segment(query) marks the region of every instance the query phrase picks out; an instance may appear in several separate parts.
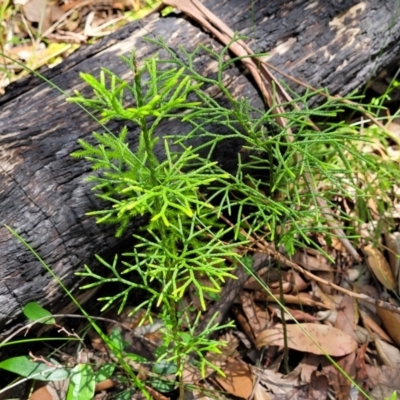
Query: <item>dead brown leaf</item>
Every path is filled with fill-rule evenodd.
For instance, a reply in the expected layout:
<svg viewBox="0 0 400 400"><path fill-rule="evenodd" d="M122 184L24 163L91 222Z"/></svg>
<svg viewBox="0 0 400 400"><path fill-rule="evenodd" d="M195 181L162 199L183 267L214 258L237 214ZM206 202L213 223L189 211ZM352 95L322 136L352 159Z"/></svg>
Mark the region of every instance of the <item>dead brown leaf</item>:
<svg viewBox="0 0 400 400"><path fill-rule="evenodd" d="M393 276L392 271L386 259L380 251L370 244L364 247L364 251L367 257L367 261L370 268L380 283L386 288L393 291L396 289L396 284Z"/></svg>
<svg viewBox="0 0 400 400"><path fill-rule="evenodd" d="M386 129L387 129L394 134L400 137L400 118L394 118L391 122L386 125Z"/></svg>
<svg viewBox="0 0 400 400"><path fill-rule="evenodd" d="M356 326L356 309L358 314L357 304L354 299L347 295L344 295L338 309L337 318L334 326L344 332L348 334L354 338L354 333Z"/></svg>
<svg viewBox="0 0 400 400"><path fill-rule="evenodd" d="M352 352L358 347L357 342L349 335L333 327L325 325L308 323L302 324L286 324L287 343L289 348L315 354L327 354L333 356L343 356ZM278 324L274 328L265 330L257 337L256 343L258 347L269 345L280 346L284 346L284 330L282 325Z"/></svg>
<svg viewBox="0 0 400 400"><path fill-rule="evenodd" d="M370 315L369 316L369 311L360 310L360 314L364 325L366 329L375 333L381 338L389 342L392 342L390 337L387 334L380 326L376 320Z"/></svg>
<svg viewBox="0 0 400 400"><path fill-rule="evenodd" d="M314 316L301 310L291 309L287 307L285 307L284 311L284 315L285 321L292 321L296 320L299 321L312 322L316 322L320 320L320 318ZM280 306L272 304L269 307L269 308L275 316L280 320L282 315Z"/></svg>
<svg viewBox="0 0 400 400"><path fill-rule="evenodd" d="M253 297L250 293L246 291L242 291L240 295L241 305L242 303L242 308L245 314L254 336L255 337L265 328L267 323L269 319L265 311L263 312L258 305L255 304Z"/></svg>
<svg viewBox="0 0 400 400"><path fill-rule="evenodd" d="M399 276L400 260L399 255L400 257L400 232L393 232L385 235L385 242L388 249L388 253L389 261L393 276L396 280Z"/></svg>
<svg viewBox="0 0 400 400"><path fill-rule="evenodd" d="M265 388L260 384L257 384L254 390L254 400L272 400L272 397L267 393Z"/></svg>
<svg viewBox="0 0 400 400"><path fill-rule="evenodd" d="M380 307L377 307L377 315L381 318L383 325L391 338L399 347L400 345L400 316L388 310L384 309Z"/></svg>
<svg viewBox="0 0 400 400"><path fill-rule="evenodd" d="M314 370L311 375L311 381L309 395L310 395L310 399L316 400L320 400L327 399L329 387L329 384L328 379L324 373L316 370Z"/></svg>
<svg viewBox="0 0 400 400"><path fill-rule="evenodd" d="M355 339L356 317L356 309L358 316L357 304L354 299L347 295L343 296L343 297L337 312L337 318L334 326L343 332L347 333L351 337ZM355 350L338 360L338 364L347 375L354 379L356 375L355 361L356 357ZM338 373L337 378L337 385L339 392L335 393L337 400L346 400L350 397L351 384L352 384L348 377Z"/></svg>
<svg viewBox="0 0 400 400"><path fill-rule="evenodd" d="M378 338L374 340L374 341L378 354L383 364L390 367L394 368L399 365L400 365L400 352L397 348L381 339Z"/></svg>
<svg viewBox="0 0 400 400"><path fill-rule="evenodd" d="M313 295L324 303L328 309L333 310L336 308L336 304L333 298L329 295L325 293L324 292L321 288L317 282L311 281L312 287L312 293Z"/></svg>
<svg viewBox="0 0 400 400"><path fill-rule="evenodd" d="M285 376L278 372L270 369L266 369L256 370L257 376L261 383L274 393L276 395L286 395L282 398L288 398L292 399L291 393L299 386L300 382L300 372L297 368L290 373L290 374Z"/></svg>
<svg viewBox="0 0 400 400"><path fill-rule="evenodd" d="M22 7L25 16L28 21L32 22L41 23L43 24L44 22L47 4L47 0L28 0Z"/></svg>
<svg viewBox="0 0 400 400"><path fill-rule="evenodd" d="M36 381L34 389L32 393L29 397L30 400L59 400L65 398L68 390L69 380L60 381L42 382Z"/></svg>
<svg viewBox="0 0 400 400"><path fill-rule="evenodd" d="M368 344L366 343L361 346L357 352L355 363L356 371L356 381L359 382L364 382L367 380L368 374L366 369L366 365L365 356L367 350Z"/></svg>
<svg viewBox="0 0 400 400"><path fill-rule="evenodd" d="M255 342L255 338L251 325L248 320L243 313L238 307L232 307L231 311L234 316L234 317L241 329L245 334L248 339L254 344Z"/></svg>
<svg viewBox="0 0 400 400"><path fill-rule="evenodd" d="M299 365L300 369L300 373L301 381L307 383L311 383L311 378L313 371L318 370L316 369L323 371L327 376L327 368L330 364L330 362L325 356L312 354L310 353L305 353Z"/></svg>
<svg viewBox="0 0 400 400"><path fill-rule="evenodd" d="M224 390L233 395L240 398L248 399L253 389L253 374L251 369L249 365L238 361L231 358L224 366L223 371L225 373L225 377L218 375L215 378L218 383L222 386Z"/></svg>
<svg viewBox="0 0 400 400"><path fill-rule="evenodd" d="M385 366L380 366L382 367L369 365L367 363L366 369L371 388L372 387L379 386L386 386L390 387L393 391L395 390L400 391L400 382L399 378L400 374L400 368L396 367L397 368L393 368L383 365Z"/></svg>
<svg viewBox="0 0 400 400"><path fill-rule="evenodd" d="M96 393L101 391L110 389L116 386L115 382L111 379L107 379L100 382L96 383L95 387L95 391Z"/></svg>
<svg viewBox="0 0 400 400"><path fill-rule="evenodd" d="M313 251L310 249L306 251L297 251L294 255L293 261L310 271L331 271L332 269L331 263L324 257L320 254ZM308 253L312 252L312 254Z"/></svg>
<svg viewBox="0 0 400 400"><path fill-rule="evenodd" d="M303 291L308 287L309 283L304 280L297 271L288 271L288 275L287 279L291 282L292 286L292 294L295 294Z"/></svg>

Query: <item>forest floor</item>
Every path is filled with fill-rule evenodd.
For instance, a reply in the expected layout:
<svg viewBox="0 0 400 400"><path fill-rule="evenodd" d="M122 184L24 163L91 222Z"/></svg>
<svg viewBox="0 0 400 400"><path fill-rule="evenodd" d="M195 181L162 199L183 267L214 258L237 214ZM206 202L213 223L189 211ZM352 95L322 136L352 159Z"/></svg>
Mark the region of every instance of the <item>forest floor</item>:
<svg viewBox="0 0 400 400"><path fill-rule="evenodd" d="M220 354L209 356L224 374L207 371L205 376L189 366L184 372L184 380L193 398L295 399L362 398L380 399L393 398L393 393L400 392L400 316L399 312L400 257L400 205L396 199L391 206L390 212L397 228L381 235L376 246L368 244L356 249L363 258L359 262L352 257L340 239L328 242L323 235L315 239L324 253L314 248L297 249L290 259L284 252L274 258L268 243L258 240L260 254L251 256L263 264L258 270L258 278L267 283L270 290L268 295L254 278L249 278L238 290L228 315L236 324L236 328L224 332L218 339L227 343ZM0 96L6 89L7 85L29 73L24 66L32 70L51 67L59 63L83 44L89 44L135 19L141 18L159 8L159 2L133 0L101 2L94 0L50 3L45 0L30 0L13 7L7 1L1 3L0 26ZM154 359L154 349L161 345L160 322L155 315L151 324L139 327L140 315L130 316L128 308L119 316L114 308L104 316L104 330L111 336L115 327L122 326L135 334L122 337L130 352ZM85 333L84 346L79 351L75 341L58 351L50 341L35 348L35 360L40 360L43 355L57 354L58 360L71 365L86 362L107 367L113 359L100 338L92 329ZM177 393L173 373L156 371L146 364L135 361L132 365L154 399L175 398ZM124 391L128 385L119 375L104 368L103 379L97 379L95 400L141 398L139 393ZM61 382L55 393L52 382L33 386L27 399L66 399L68 380ZM385 149L381 142L363 150L398 160L398 143L388 141ZM375 219L361 222L360 233L364 239L371 234L371 227L379 221L378 208L372 197L368 203L369 212ZM384 96L388 78L381 76L370 82L367 94L370 98ZM399 113L398 90L393 90L385 114L394 115ZM360 302L361 295L391 303L394 309L383 308L373 302ZM62 328L69 332L81 332L85 324L69 323L67 319ZM400 136L400 118L394 119L385 127L395 135ZM351 215L354 205L345 198L336 200ZM209 305L217 310L224 308L224 297ZM87 312L95 316L100 314L94 305L88 305ZM0 389L0 400L12 397L9 391L3 393ZM191 304L196 302L191 292L186 300ZM271 263L277 262L283 269L271 268ZM304 329L313 337L318 339L318 343L311 341ZM399 183L395 182L392 189L399 192ZM279 302L285 305L283 312Z"/></svg>

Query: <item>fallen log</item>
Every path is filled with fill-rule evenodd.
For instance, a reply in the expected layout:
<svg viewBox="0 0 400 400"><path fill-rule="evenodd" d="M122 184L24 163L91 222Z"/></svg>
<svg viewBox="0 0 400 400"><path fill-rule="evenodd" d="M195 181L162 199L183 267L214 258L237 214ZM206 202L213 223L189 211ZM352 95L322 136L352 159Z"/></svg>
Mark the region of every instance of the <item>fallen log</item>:
<svg viewBox="0 0 400 400"><path fill-rule="evenodd" d="M96 225L94 219L87 217L84 213L102 207L84 180L90 173L89 165L84 161L70 158L70 153L78 149L77 140L89 138L99 125L76 105L65 102L65 97L37 77L31 76L10 86L0 103L0 333L11 328L21 314L22 307L29 301L38 301L53 312L59 312L68 301L62 290L34 257L3 225L9 225L22 235L68 287L76 294L79 282L74 273L86 263L94 265L94 254L112 254L127 245L129 238L127 234L122 241L114 239L114 228ZM234 30L249 37L248 43L255 52L268 52L267 61L278 69L314 87L327 87L332 94L344 95L362 86L382 68L392 63L400 48L400 19L394 19L397 2L393 0L363 1L349 0L328 3L299 0L288 2L281 0L254 3L253 12L250 1L230 0L213 1L204 0L203 4ZM84 87L78 72L89 72L96 75L101 67L106 67L123 76L127 76L128 69L118 56L135 50L138 60L154 55L158 50L153 44L143 41L144 37L163 37L171 48L177 51L180 44L190 52L200 43L221 50L220 44L197 25L182 14L176 13L163 18L156 14L128 25L94 45L83 47L55 68L43 71L43 75L69 94ZM236 95L249 97L255 106L262 107L260 96L242 69L236 66L229 70L228 88ZM196 62L197 69L205 75L215 73L215 64L200 55ZM238 147L231 143L217 157L222 163L234 160ZM172 133L178 130L173 120L165 123L165 130ZM118 132L121 126L117 123L110 123L109 128ZM297 83L287 81L294 90L303 90ZM134 138L137 132L132 128L131 134Z"/></svg>

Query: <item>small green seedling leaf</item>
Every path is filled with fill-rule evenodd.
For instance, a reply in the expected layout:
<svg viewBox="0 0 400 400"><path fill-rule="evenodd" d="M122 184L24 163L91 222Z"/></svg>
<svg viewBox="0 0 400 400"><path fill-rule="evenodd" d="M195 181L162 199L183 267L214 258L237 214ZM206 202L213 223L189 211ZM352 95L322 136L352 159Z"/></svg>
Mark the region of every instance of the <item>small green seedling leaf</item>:
<svg viewBox="0 0 400 400"><path fill-rule="evenodd" d="M29 357L25 356L20 356L5 360L0 363L0 368L19 375L26 378L29 378L41 381L59 381L67 379L70 375L71 371L60 366L52 363L47 364L43 362L32 361Z"/></svg>
<svg viewBox="0 0 400 400"><path fill-rule="evenodd" d="M209 300L216 301L220 300L221 297L220 294L211 292L209 292L208 295L208 297L211 299Z"/></svg>
<svg viewBox="0 0 400 400"><path fill-rule="evenodd" d="M109 378L113 373L115 369L115 364L104 364L106 365L102 365L95 373L95 381L96 383L101 382Z"/></svg>
<svg viewBox="0 0 400 400"><path fill-rule="evenodd" d="M135 362L145 362L148 360L144 357L140 356L136 354L130 353L126 353L128 354L124 354L125 356Z"/></svg>
<svg viewBox="0 0 400 400"><path fill-rule="evenodd" d="M72 369L71 374L70 382L67 395L66 400L85 400L92 399L94 395L95 391L95 384L94 373L90 365L86 364L78 364Z"/></svg>
<svg viewBox="0 0 400 400"><path fill-rule="evenodd" d="M114 349L118 349L121 353L122 352L125 346L121 333L117 328L113 328L109 337L113 345Z"/></svg>
<svg viewBox="0 0 400 400"><path fill-rule="evenodd" d="M159 346L157 349L156 349L154 353L157 358L162 357L168 350L168 346L164 345Z"/></svg>
<svg viewBox="0 0 400 400"><path fill-rule="evenodd" d="M156 363L155 363L152 368L152 372L157 373L155 374L163 375L176 374L177 372L177 368L175 364L170 362L165 361L161 361Z"/></svg>
<svg viewBox="0 0 400 400"><path fill-rule="evenodd" d="M191 341L192 337L191 335L186 332L183 332L180 334L182 342L186 344L187 344Z"/></svg>
<svg viewBox="0 0 400 400"><path fill-rule="evenodd" d="M53 318L51 313L43 308L36 302L32 302L28 303L24 306L23 311L24 315L30 320L35 321L45 317L49 317L49 319L44 319L38 322L40 322L46 324L55 324L55 319Z"/></svg>
<svg viewBox="0 0 400 400"><path fill-rule="evenodd" d="M158 379L153 379L151 382L151 386L158 391L162 393L167 393L174 389L174 386L175 382L168 382L164 380Z"/></svg>
<svg viewBox="0 0 400 400"><path fill-rule="evenodd" d="M245 270L250 276L250 272L254 270L253 265L253 258L247 255L241 258L241 260L242 264L245 266ZM242 239L246 240L244 239L247 239L243 237Z"/></svg>

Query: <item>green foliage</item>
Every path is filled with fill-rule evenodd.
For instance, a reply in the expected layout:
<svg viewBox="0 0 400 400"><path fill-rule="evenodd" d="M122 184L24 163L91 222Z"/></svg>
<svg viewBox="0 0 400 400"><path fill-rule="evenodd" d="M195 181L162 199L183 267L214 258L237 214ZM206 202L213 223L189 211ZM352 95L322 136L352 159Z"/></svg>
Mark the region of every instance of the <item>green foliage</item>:
<svg viewBox="0 0 400 400"><path fill-rule="evenodd" d="M99 335L104 342L113 353L117 361L119 366L123 368L127 376L142 393L147 400L151 398L144 385L137 377L125 358L131 356L123 351L122 338L112 334L110 337L104 334L96 322L83 308L68 289L39 255L17 232L10 227L6 227L35 257L42 265L45 270L51 275L87 319L93 328ZM70 376L71 368L65 368L52 360L34 360L27 357L17 357L2 361L0 367L21 376L39 380L38 375L45 381L52 380L61 380L60 376ZM34 323L46 323L49 316L48 312L37 305L27 307L28 318L33 309ZM10 342L8 338L0 343L0 348L4 346L35 341L42 341L55 340L52 338L26 339ZM107 372L103 369L99 369L95 374L95 381ZM11 387L9 386L0 390L0 394ZM76 340L74 337L67 340ZM37 315L42 313L44 317ZM15 386L18 382L12 385Z"/></svg>
<svg viewBox="0 0 400 400"><path fill-rule="evenodd" d="M218 343L207 338L211 333L227 326L211 325L198 335L193 332L200 321L201 312L192 320L191 311L178 311L177 306L187 290L191 288L197 292L201 309L206 310L206 296L220 292L222 282L233 277L234 264L241 259L235 249L236 244L226 242L224 238L231 228L220 227L216 231L218 210L202 196L201 190L213 184L226 186L230 175L218 167L216 162L201 157L192 146L180 146L177 141L167 137L159 137L157 129L161 121L170 117L178 118L186 122L191 112L202 110L201 91L202 82L196 83L190 75L184 74L185 68L160 69L156 58L148 59L140 69L133 57L125 60L132 70L135 79L130 83L121 80L110 71L103 70L98 80L88 74L81 77L93 88L94 99L87 99L78 93L71 101L78 102L99 112L103 123L115 118L134 122L140 130L139 143L135 152L130 148L127 128L122 129L118 136L108 133L94 133L96 144L80 141L82 149L72 155L86 158L97 173L90 178L99 197L108 202L110 207L89 213L96 216L98 223L114 223L118 225L116 235L121 236L136 216L148 216L149 222L144 233L133 235L138 242L131 252L126 254L121 264L116 256L111 264L98 257L101 263L112 272L113 278L98 275L87 266L79 275L92 278L93 282L86 285L85 289L110 281L116 281L126 286L116 295L100 299L106 302L104 309L116 302L120 302L119 311L123 310L133 290L148 292L143 301L133 312L144 306L147 319L156 307L163 322L164 346L159 358L175 365L176 373L181 376L189 355L194 352L200 359L200 366L203 371L209 363L205 356L208 351L218 352ZM154 148L161 142L165 155L163 160L156 158ZM126 106L126 94L133 97L136 106ZM141 278L134 281L124 276L132 276L133 271Z"/></svg>
<svg viewBox="0 0 400 400"><path fill-rule="evenodd" d="M47 382L69 380L66 400L85 400L93 397L96 382L101 382L109 378L114 374L117 363L113 362L92 366L86 363L78 363L73 367L60 365L57 361L50 357L35 357L30 353L30 357L26 356L13 357L0 362L0 368L24 378L21 382L18 378L12 385L0 390L0 394L14 386L24 382L24 380L41 381ZM104 341L113 352L114 356L119 355L137 362L141 362L145 361L142 357L125 352L125 346L120 331L113 329L109 337L103 335ZM34 320L29 324L40 323L49 324L49 318L55 323L52 315L36 303L32 302L27 304L24 308L24 312L29 319ZM48 341L49 337L40 339L25 339L21 341L15 341L9 344L27 343L39 340ZM98 328L93 320L92 326ZM1 342L0 347L6 345ZM123 396L124 391L118 395ZM144 386L140 389L144 390Z"/></svg>
<svg viewBox="0 0 400 400"><path fill-rule="evenodd" d="M71 100L98 112L104 123L116 118L136 124L139 134L137 149L132 148L127 127L117 135L107 132L94 134L95 144L80 140L81 150L74 152L73 157L83 157L90 162L95 173L90 177L97 196L104 200L105 208L88 213L97 217L97 223L112 223L118 226L116 235L121 236L135 217L145 216L149 221L141 233L133 235L137 244L120 262L116 256L111 264L97 257L113 275L98 275L87 266L80 274L93 280L85 288L93 287L106 282L119 282L124 288L116 295L102 298L106 308L119 302L119 312L123 310L133 291L140 290L146 293L142 302L132 312L144 307L147 320L155 309L163 322L164 343L158 361L167 361L180 377L190 355L195 354L202 373L209 367L216 369L206 358L207 352L219 352L218 343L209 338L210 334L225 327L210 323L202 333L195 332L208 299L219 294L223 281L235 277L231 274L238 263L249 269L248 260L241 260L234 247L248 242L239 229L259 235L293 253L297 246L314 245L313 236L323 234L328 242L333 237L323 212L318 205L318 197L323 198L334 210L341 225L345 221L348 237L357 237L359 220L365 215L367 201L373 198L382 210L391 202L388 196L376 196L377 189L384 192L393 180L400 178L398 170L372 153L366 153L360 150L375 138L367 135L361 136L358 127L341 122L321 124L319 132L310 122L311 118L338 117L345 107L333 99L313 109L308 108L309 101L317 94L308 92L294 100L302 107L294 107L294 102L283 104L287 112L283 115L254 108L248 99L235 99L224 84L224 73L237 59L225 61L228 47L219 53L201 46L191 54L181 48L181 56L170 50L161 39L155 42L167 55L168 59L150 58L140 68L134 56L124 59L134 74L132 82L123 80L107 69L102 69L99 79L87 74L81 76L93 90L93 98L88 98L78 93ZM215 150L225 145L227 140L242 143L235 171L223 169L214 159ZM201 75L194 69L195 59L201 52L216 60L219 66L217 76L213 79ZM165 135L159 124L171 117L189 131L186 135ZM195 290L199 298L200 310L180 309L179 304L189 288ZM339 195L354 201L357 212L350 218L334 202ZM233 227L222 226L218 220L221 214L229 216ZM217 100L209 95L207 88L216 87L221 95ZM277 117L286 118L287 125L284 130L275 123ZM311 187L306 175L311 176L316 190ZM165 156L155 157L161 147ZM229 233L235 240L230 242L225 239ZM132 281L132 271L139 278Z"/></svg>
<svg viewBox="0 0 400 400"><path fill-rule="evenodd" d="M51 313L46 310L40 306L37 302L30 302L24 306L23 311L24 315L29 319L33 321L40 320L41 323L49 324L53 324L55 323L55 319L51 317ZM46 320L45 317L50 317Z"/></svg>
<svg viewBox="0 0 400 400"><path fill-rule="evenodd" d="M94 372L89 364L78 364L72 369L71 374L66 400L85 400L90 399L94 396L95 390L95 385Z"/></svg>
<svg viewBox="0 0 400 400"><path fill-rule="evenodd" d="M108 364L110 363L100 366L96 372L95 370L95 376L94 378L96 383L101 382L111 377L112 377L113 374L115 370L116 365L114 364Z"/></svg>
<svg viewBox="0 0 400 400"><path fill-rule="evenodd" d="M55 363L54 360L49 360L48 364L40 361L33 361L30 357L24 356L17 357L14 357L0 362L0 368L27 378L42 381L60 381L70 377L70 371L60 365Z"/></svg>
<svg viewBox="0 0 400 400"><path fill-rule="evenodd" d="M162 322L163 344L157 351L153 372L160 376L149 383L162 392L175 388L175 382L164 379L162 375L175 374L180 378L179 389L183 399L183 370L189 361L203 373L211 369L223 374L206 356L210 353L220 353L223 343L209 337L232 324L218 325L213 317L200 333L197 329L208 301L217 299L225 280L234 278L234 269L240 264L252 275L251 258L239 256L237 245L249 245L248 238L241 229L283 246L290 255L298 246L311 245L319 247L314 238L321 234L329 243L333 235L318 202L319 197L328 203L349 238L357 239L359 223L374 219L366 205L372 200L381 214L385 214L395 195L389 191L400 177L398 165L367 149L377 141L385 143L385 133L376 128L368 128L360 136L360 128L339 121L345 106L332 98L324 104L312 109L308 105L315 93L308 92L283 106L288 111L283 115L255 108L248 99L235 99L224 84L224 72L238 60L227 57L228 47L219 53L203 46L188 54L182 47L180 56L169 49L162 40L154 41L168 58L152 57L139 67L134 55L124 59L132 71L133 81L123 80L111 71L103 68L98 79L88 74L80 74L93 91L91 98L78 93L68 100L92 109L100 115L102 124L115 119L135 124L139 134L137 147L133 146L128 128L124 127L118 134L94 132L93 142L79 141L81 148L72 155L90 162L94 172L90 178L97 196L103 200L104 209L88 212L100 223L115 224L118 238L130 229L130 223L138 217L147 222L132 236L132 249L121 257L115 256L112 262L96 257L107 271L101 275L86 265L80 275L90 279L84 288L90 288L109 282L117 282L121 289L119 293L99 299L104 302L103 310L117 303L121 313L135 293L140 291L142 300L131 313L145 309L144 322L155 312ZM89 365L80 364L67 374L73 373L68 399L90 398L95 382L114 373L115 363L95 372ZM123 367L130 378L148 397L143 384L132 370L129 361L143 362L138 355L126 353L125 344L119 331L115 329L109 337L104 335L92 319L85 314ZM215 162L215 153L228 141L239 143L242 148L237 157L237 168L229 170ZM45 364L27 359L10 360L0 364L2 368L28 376ZM218 61L218 73L214 78L204 77L193 68L200 53ZM23 311L32 321L51 316L37 304L28 304ZM172 135L165 132L162 123L172 117L188 134ZM198 296L198 307L183 307L185 296L189 289ZM354 204L354 213L349 217L338 205L338 196ZM310 122L311 117L322 120L334 117L339 123L321 122L319 132ZM277 117L286 118L287 126L283 129L275 123ZM221 94L217 100L208 94L211 86ZM230 218L232 225L221 224L220 215ZM130 398L131 393L125 390L117 398ZM25 243L44 266L48 268L36 253ZM310 187L309 175L316 190ZM42 375L46 381L53 376Z"/></svg>

